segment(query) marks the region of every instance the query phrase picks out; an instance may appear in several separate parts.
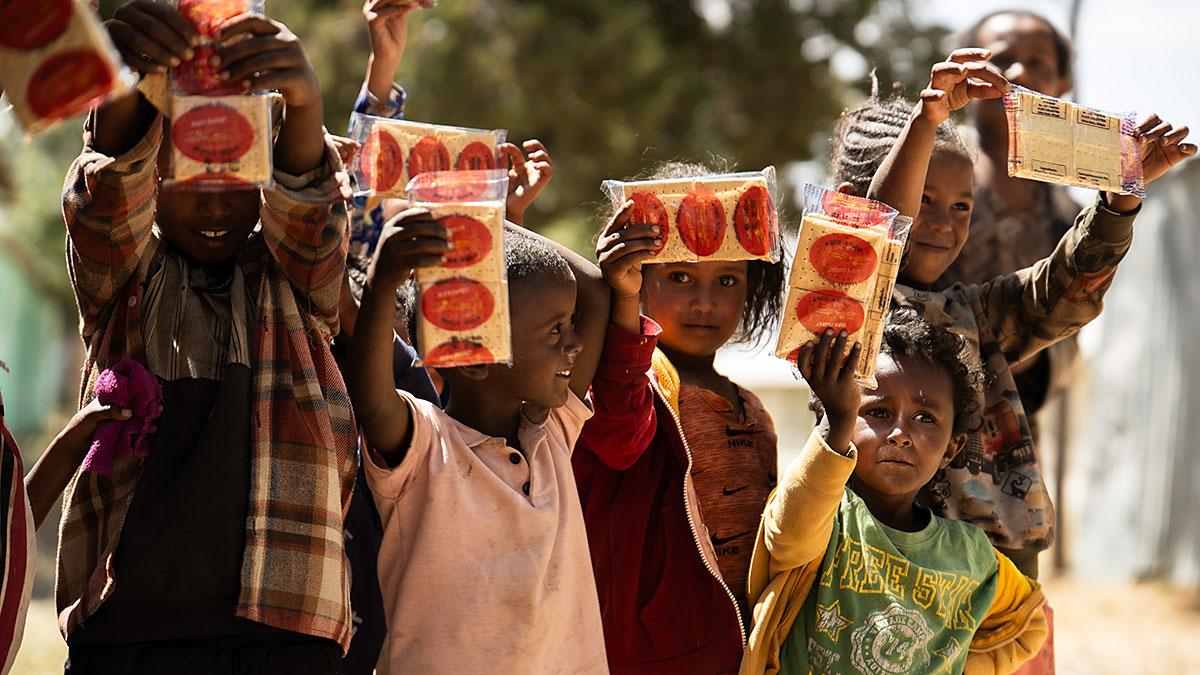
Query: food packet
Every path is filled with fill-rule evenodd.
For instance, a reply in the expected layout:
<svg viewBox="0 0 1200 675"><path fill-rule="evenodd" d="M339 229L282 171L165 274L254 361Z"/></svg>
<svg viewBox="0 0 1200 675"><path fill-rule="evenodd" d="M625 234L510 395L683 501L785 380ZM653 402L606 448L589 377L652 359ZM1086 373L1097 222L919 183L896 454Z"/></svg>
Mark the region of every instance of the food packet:
<svg viewBox="0 0 1200 675"><path fill-rule="evenodd" d="M264 0L174 0L179 11L195 28L200 38L199 45L194 48L194 57L172 70L171 80L173 93L179 95L225 96L244 93L245 89L242 81L223 81L218 77L222 67L212 65L210 61L216 50L216 34L221 25L232 18L245 13L261 14L264 10Z"/></svg>
<svg viewBox="0 0 1200 675"><path fill-rule="evenodd" d="M168 137L163 140L171 144L171 163L168 176L164 176L165 184L174 188L207 191L218 191L256 187L267 188L273 184L272 131L269 96L256 94L218 97L200 96L174 96L171 101L171 124Z"/></svg>
<svg viewBox="0 0 1200 675"><path fill-rule="evenodd" d="M663 237L663 243L651 263L688 262L702 260L759 260L778 261L781 255L776 204L776 179L774 166L759 171L714 175L692 178L625 182L610 180L602 182L602 188L617 210L628 200L635 202L628 224L658 224Z"/></svg>
<svg viewBox="0 0 1200 675"><path fill-rule="evenodd" d="M896 210L881 203L809 184L805 188L805 207L790 275L789 290L775 355L796 364L799 350L808 341L817 341L826 329L847 332L847 349L857 341L863 345L855 372L855 380L869 387L876 387L875 365L882 336L882 327L912 220L898 215Z"/></svg>
<svg viewBox="0 0 1200 675"><path fill-rule="evenodd" d="M12 103L15 116L29 139L63 120L84 112L114 96L127 92L136 82L136 77L122 62L108 35L87 3L82 0L9 0L0 4L0 83Z"/></svg>
<svg viewBox="0 0 1200 675"><path fill-rule="evenodd" d="M406 197L405 187L411 179L427 172L495 170L499 165L498 147L505 141L505 130L482 130L397 120L355 113L351 122L351 137L362 145L357 160L351 168L356 182L356 194L384 197Z"/></svg>
<svg viewBox="0 0 1200 675"><path fill-rule="evenodd" d="M1003 98L1010 132L1008 170L1009 176L1107 191L1145 196L1145 186L1135 113L1112 114L1038 93L1014 84Z"/></svg>
<svg viewBox="0 0 1200 675"><path fill-rule="evenodd" d="M422 366L445 367L490 363L512 364L511 330L507 280L503 251L507 170L486 171L426 172L411 180L406 191L413 206L429 209L437 221L453 232L453 247L442 266L417 269L418 297L418 339L422 354Z"/></svg>

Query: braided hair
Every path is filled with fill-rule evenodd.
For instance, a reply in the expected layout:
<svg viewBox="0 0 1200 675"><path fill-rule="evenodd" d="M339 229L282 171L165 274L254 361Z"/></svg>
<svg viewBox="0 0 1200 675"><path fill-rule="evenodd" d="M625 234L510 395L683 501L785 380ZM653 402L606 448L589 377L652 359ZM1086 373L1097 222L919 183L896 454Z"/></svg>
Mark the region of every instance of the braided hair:
<svg viewBox="0 0 1200 675"><path fill-rule="evenodd" d="M901 97L895 97L885 101L880 101L877 80L872 76L872 95L857 108L844 112L835 125L830 171L834 184L850 183L855 194L865 196L876 172L908 122L913 106ZM953 127L945 123L938 126L935 135L934 152L946 152L963 157L969 163L974 164L973 155Z"/></svg>

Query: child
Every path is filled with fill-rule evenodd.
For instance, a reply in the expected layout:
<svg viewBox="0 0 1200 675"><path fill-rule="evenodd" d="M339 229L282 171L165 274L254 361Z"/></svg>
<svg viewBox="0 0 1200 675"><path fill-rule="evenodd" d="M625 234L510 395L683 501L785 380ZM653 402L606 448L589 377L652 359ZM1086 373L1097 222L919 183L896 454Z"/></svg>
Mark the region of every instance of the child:
<svg viewBox="0 0 1200 675"><path fill-rule="evenodd" d="M797 365L811 388L818 425L798 458L789 466L763 514L750 575L751 592L757 594L754 631L740 672L793 674L872 673L1010 673L1038 649L1046 633L1040 589L991 546L983 532L971 525L939 517L914 502L919 492L960 450L978 402L973 386L978 374L964 361L965 340L924 321L910 308L889 315L877 363L877 388L867 391L852 380L861 347L857 342L846 355L846 333L826 330L817 342L803 346Z"/></svg>
<svg viewBox="0 0 1200 675"><path fill-rule="evenodd" d="M434 221L428 211L413 208L388 223L367 276L349 358L349 383L363 432L367 477L385 530L379 556L380 581L390 629L377 672L607 673L600 616L575 483L569 465L572 446L591 410L582 400L596 368L608 309L608 289L590 263L525 231L510 228L504 239L512 324L513 363L439 369L451 392L445 411L395 388L391 367L396 290L412 276L414 268L440 264L450 247L450 231Z"/></svg>
<svg viewBox="0 0 1200 675"><path fill-rule="evenodd" d="M165 120L139 93L101 106L87 123L84 150L71 169L64 192L69 265L87 348L83 401L91 399L97 373L125 358L135 358L163 381L163 410L148 458L117 457L111 476L81 471L70 486L60 534L57 595L61 626L70 649L66 672L174 672L211 669L220 661L249 672L333 672L349 639L350 613L341 524L354 478L354 424L345 387L327 346L337 327L337 302L346 248L345 184L340 161L323 133L321 96L315 74L298 40L284 26L257 15L241 15L220 27L217 54L225 79L280 91L286 111L274 147L275 189L199 193L159 187ZM110 32L127 63L149 74L192 57L197 34L176 8L145 0L135 0L119 8Z"/></svg>
<svg viewBox="0 0 1200 675"><path fill-rule="evenodd" d="M713 370L714 352L733 337L757 339L780 311L784 264L754 261L645 264L661 241L653 225L628 226L632 201L619 209L602 233L597 248L601 268L613 291L613 308L602 360L591 394L596 414L584 427L574 461L601 601L609 663L615 673L736 672L744 642L744 623L750 620L745 586L753 535L764 503L777 478L776 439L772 419L756 396ZM703 167L672 166L665 173L703 175Z"/></svg>
<svg viewBox="0 0 1200 675"><path fill-rule="evenodd" d="M906 265L901 270L892 301L917 308L929 321L966 337L988 378L983 393L982 422L954 463L938 476L929 496L939 514L977 524L1026 575L1037 578L1037 554L1052 542L1054 516L1036 458L1027 419L1013 382L1012 365L1024 361L1059 339L1070 335L1097 316L1117 265L1127 250L1140 201L1136 196L1102 193L1095 204L1082 212L1051 256L1031 267L974 286L957 285L940 293L928 290L954 260L967 237L973 201L972 158L940 123L970 99L999 97L1009 86L992 65L980 62L991 54L985 50L963 48L932 68L931 83L910 115L899 115L868 102L872 122L853 114L839 126L837 145L857 144L861 161L853 168L835 161L834 176L848 192L874 174L868 194L915 218L910 234ZM1180 143L1187 134L1152 116L1139 127L1143 148L1143 165L1147 184L1197 150L1194 145ZM869 126L872 134L869 138L861 131Z"/></svg>

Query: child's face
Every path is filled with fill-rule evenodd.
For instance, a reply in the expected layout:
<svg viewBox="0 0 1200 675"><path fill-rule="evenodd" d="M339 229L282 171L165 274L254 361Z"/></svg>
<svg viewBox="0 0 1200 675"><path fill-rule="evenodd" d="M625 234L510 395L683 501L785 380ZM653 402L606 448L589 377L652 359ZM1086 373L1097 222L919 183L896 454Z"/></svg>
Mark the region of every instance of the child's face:
<svg viewBox="0 0 1200 675"><path fill-rule="evenodd" d="M705 356L713 354L734 335L739 325L747 298L748 263L744 261L705 261L692 263L647 264L642 268L643 282L641 297L643 312L663 328L658 342L671 349L692 356Z"/></svg>
<svg viewBox="0 0 1200 675"><path fill-rule="evenodd" d="M869 505L872 496L903 497L914 498L920 489L931 480L937 471L947 465L957 451L961 438L954 438L953 382L950 374L940 367L922 359L902 357L897 360L886 352L878 356L876 375L878 386L875 390L863 389L853 440L860 455L850 484Z"/></svg>
<svg viewBox="0 0 1200 675"><path fill-rule="evenodd" d="M1032 17L1010 14L1000 14L990 19L979 28L979 46L992 51L991 61L1009 81L1041 93L1059 98L1071 88L1069 80L1060 75L1060 65L1052 31L1046 24Z"/></svg>
<svg viewBox="0 0 1200 675"><path fill-rule="evenodd" d="M202 192L159 188L156 222L166 241L198 263L208 265L226 261L234 257L259 221L259 193L258 189L217 192Z"/></svg>
<svg viewBox="0 0 1200 675"><path fill-rule="evenodd" d="M513 361L512 367L493 366L488 379L503 387L513 396L546 408L554 408L566 404L574 362L583 347L580 337L575 333L572 320L576 304L576 285L574 280L550 279L526 279L510 285Z"/></svg>
<svg viewBox="0 0 1200 675"><path fill-rule="evenodd" d="M967 239L974 200L973 193L974 184L972 163L960 155L947 152L934 152L930 159L919 212L910 230L908 261L902 273L903 280L925 284L935 282L957 257Z"/></svg>

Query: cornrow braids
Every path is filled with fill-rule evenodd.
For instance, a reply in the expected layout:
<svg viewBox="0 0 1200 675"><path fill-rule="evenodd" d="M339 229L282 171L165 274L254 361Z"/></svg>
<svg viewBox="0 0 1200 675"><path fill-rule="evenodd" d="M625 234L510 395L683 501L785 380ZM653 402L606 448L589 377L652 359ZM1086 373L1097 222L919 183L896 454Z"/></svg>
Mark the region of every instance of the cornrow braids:
<svg viewBox="0 0 1200 675"><path fill-rule="evenodd" d="M855 194L865 196L875 174L908 122L913 106L903 98L897 97L882 102L878 95L878 82L872 77L872 94L863 104L842 114L835 126L830 171L834 184L850 183ZM962 157L969 163L974 164L973 154L951 125L943 122L935 132L934 152L945 152Z"/></svg>

